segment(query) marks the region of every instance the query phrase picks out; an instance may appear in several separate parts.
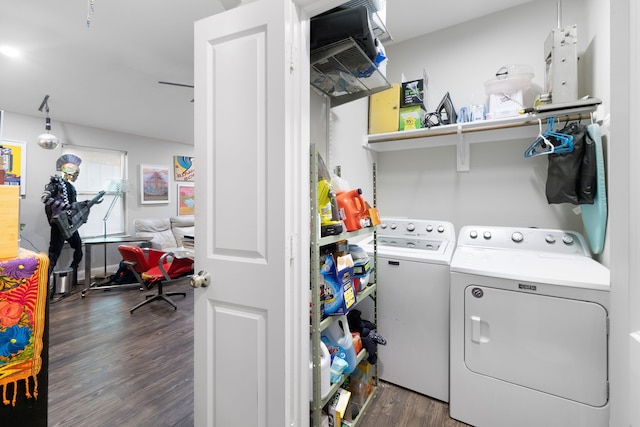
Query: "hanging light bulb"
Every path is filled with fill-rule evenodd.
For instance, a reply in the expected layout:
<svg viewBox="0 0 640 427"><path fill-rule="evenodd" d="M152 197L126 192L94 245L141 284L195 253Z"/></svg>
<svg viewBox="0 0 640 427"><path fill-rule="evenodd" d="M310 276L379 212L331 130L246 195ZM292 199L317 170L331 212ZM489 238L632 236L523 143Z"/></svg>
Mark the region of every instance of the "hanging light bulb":
<svg viewBox="0 0 640 427"><path fill-rule="evenodd" d="M46 132L38 136L38 140L37 142L39 146L45 149L54 149L58 146L59 142L57 137L50 133L51 127L51 122L49 116L49 112L48 101L49 95L46 95L38 110L42 112L44 108L45 109L47 116L46 115L45 128Z"/></svg>

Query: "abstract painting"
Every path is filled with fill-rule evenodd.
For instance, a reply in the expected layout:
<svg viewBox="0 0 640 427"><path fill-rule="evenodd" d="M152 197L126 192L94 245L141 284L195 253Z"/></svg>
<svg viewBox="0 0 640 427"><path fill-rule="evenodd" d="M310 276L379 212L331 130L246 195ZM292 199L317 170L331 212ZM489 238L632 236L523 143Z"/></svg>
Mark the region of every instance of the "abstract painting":
<svg viewBox="0 0 640 427"><path fill-rule="evenodd" d="M170 194L169 187L169 166L146 165L140 164L140 171L141 204L156 204L169 203L169 198Z"/></svg>

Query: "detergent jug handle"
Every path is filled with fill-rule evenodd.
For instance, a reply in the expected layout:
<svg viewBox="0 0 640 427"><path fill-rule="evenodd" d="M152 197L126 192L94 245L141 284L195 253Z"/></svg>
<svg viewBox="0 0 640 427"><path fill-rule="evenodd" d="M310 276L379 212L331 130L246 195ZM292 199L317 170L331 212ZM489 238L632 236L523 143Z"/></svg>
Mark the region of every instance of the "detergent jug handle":
<svg viewBox="0 0 640 427"><path fill-rule="evenodd" d="M363 203L362 193L362 189L358 187L357 192L359 196L355 198L356 204L357 205L356 208L358 212L362 214L363 213L365 212L365 206Z"/></svg>

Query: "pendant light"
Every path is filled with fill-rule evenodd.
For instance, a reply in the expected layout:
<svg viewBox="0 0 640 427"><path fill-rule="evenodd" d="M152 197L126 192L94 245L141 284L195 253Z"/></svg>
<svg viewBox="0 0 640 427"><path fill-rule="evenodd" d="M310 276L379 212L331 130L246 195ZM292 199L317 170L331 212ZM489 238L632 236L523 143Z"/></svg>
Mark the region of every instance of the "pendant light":
<svg viewBox="0 0 640 427"><path fill-rule="evenodd" d="M45 149L54 149L58 146L59 142L58 138L54 135L50 133L51 127L51 122L49 116L49 110L48 101L49 95L46 95L43 100L39 108L39 112L45 110L46 114L45 128L46 132L38 136L38 140L37 142L39 146Z"/></svg>

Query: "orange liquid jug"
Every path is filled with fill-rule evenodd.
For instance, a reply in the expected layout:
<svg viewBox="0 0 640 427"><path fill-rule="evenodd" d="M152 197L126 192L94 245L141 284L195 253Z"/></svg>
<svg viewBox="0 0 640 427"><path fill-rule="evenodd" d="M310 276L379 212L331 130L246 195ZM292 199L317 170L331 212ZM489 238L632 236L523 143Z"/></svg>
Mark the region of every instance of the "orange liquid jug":
<svg viewBox="0 0 640 427"><path fill-rule="evenodd" d="M336 195L340 217L343 221L348 232L349 231L354 231L362 228L370 221L366 203L362 196L362 190L360 188L340 193Z"/></svg>

